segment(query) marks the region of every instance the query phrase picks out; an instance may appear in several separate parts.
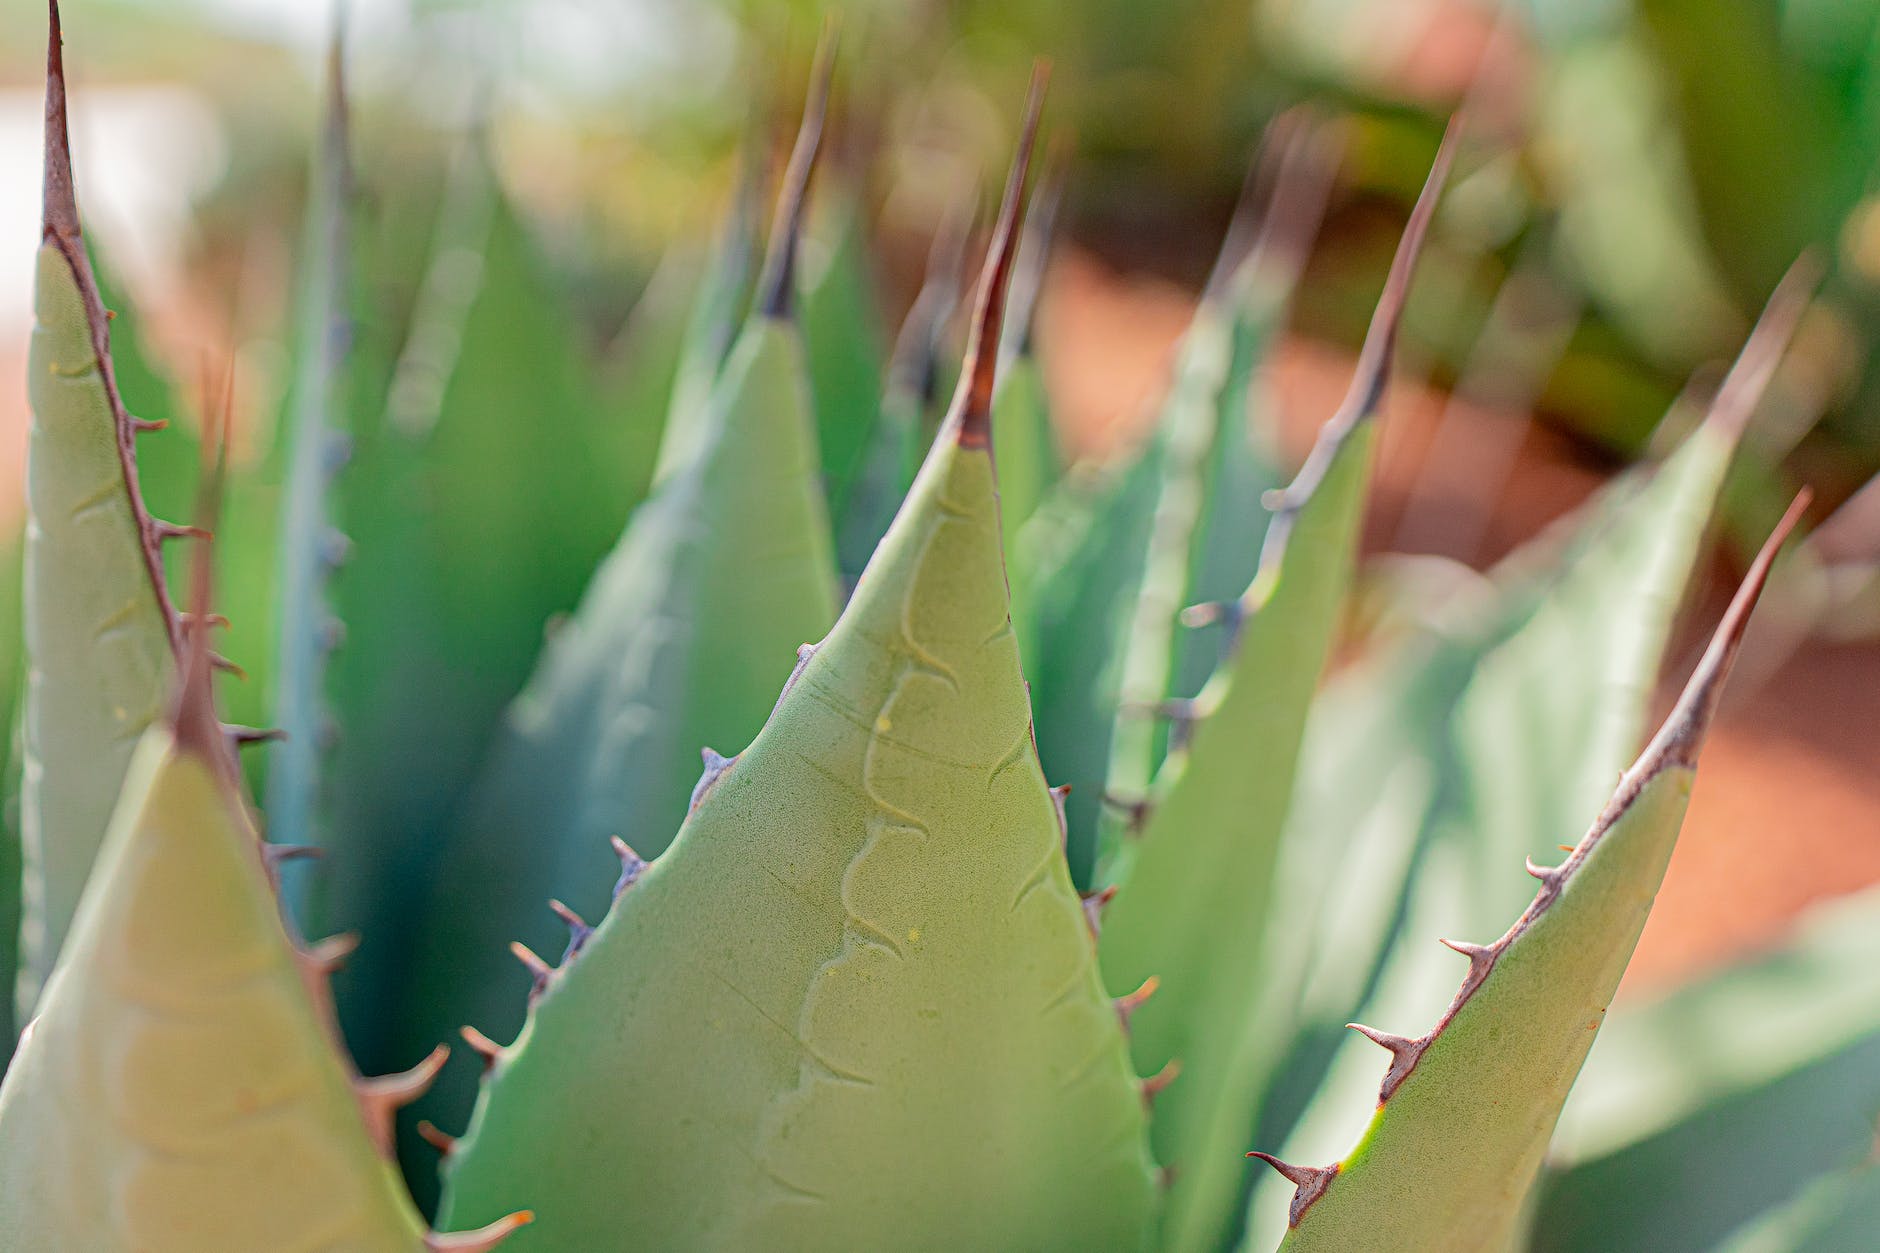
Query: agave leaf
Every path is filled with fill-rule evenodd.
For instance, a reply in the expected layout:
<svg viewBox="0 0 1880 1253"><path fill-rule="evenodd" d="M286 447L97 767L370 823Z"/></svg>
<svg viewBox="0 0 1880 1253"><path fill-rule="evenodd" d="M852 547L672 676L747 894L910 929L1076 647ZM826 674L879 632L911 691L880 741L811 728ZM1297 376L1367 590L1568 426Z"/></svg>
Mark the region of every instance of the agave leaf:
<svg viewBox="0 0 1880 1253"><path fill-rule="evenodd" d="M1114 863L1132 855L1124 837L1141 830L1139 803L1146 799L1172 738L1184 737L1194 714L1190 702L1217 668L1200 647L1182 648L1179 625L1185 607L1200 604L1236 636L1248 585L1258 576L1261 548L1254 538L1268 532L1266 494L1279 488L1281 472L1275 459L1255 449L1270 442L1271 431L1250 431L1248 401L1255 356L1269 350L1323 209L1331 173L1313 127L1287 114L1273 128L1281 140L1277 160L1256 162L1251 188L1203 300L1204 306L1184 339L1173 386L1157 426L1163 449L1161 482L1141 577L1119 652L1118 696L1104 787L1117 801L1102 828L1102 876L1116 883L1127 871ZM1332 599L1325 608L1328 633L1351 557L1342 554L1328 563ZM1348 408L1326 431L1327 457L1343 439L1342 429L1368 417ZM1392 308L1374 319L1380 344L1389 342L1400 310ZM1251 244L1239 237L1251 233L1250 210L1265 199L1264 228ZM1362 472L1345 508L1355 524L1367 475ZM1359 376L1350 403L1383 380ZM1177 668L1199 672L1188 687L1177 687ZM1290 749L1278 754L1282 778L1290 774ZM1387 356L1366 361L1367 368L1388 371ZM1350 544L1328 535L1324 541L1343 554ZM1351 452L1368 467L1368 447ZM1317 681L1317 665L1304 678L1308 688ZM1277 185L1269 196L1259 194L1269 179Z"/></svg>
<svg viewBox="0 0 1880 1253"><path fill-rule="evenodd" d="M1723 1253L1862 1253L1872 1247L1875 1232L1880 1230L1880 1169L1869 1153L1850 1167L1810 1183L1784 1206L1750 1223L1716 1246Z"/></svg>
<svg viewBox="0 0 1880 1253"><path fill-rule="evenodd" d="M828 632L839 602L800 338L784 291L768 286L702 413L678 417L705 425L704 437L636 512L574 613L551 637L536 672L501 723L489 757L438 860L409 981L406 1047L467 1022L503 1037L521 1027L523 1005L506 984L511 941L547 950L563 933L545 903L556 897L579 916L598 917L607 907L615 862L610 836L652 857L662 851L687 814L702 749L736 752L759 731L800 646ZM792 250L823 109L819 95L807 111L794 176L781 201L773 251ZM471 1072L449 1075L439 1091L438 1116L461 1119L471 1100ZM787 284L789 267L772 259L771 277Z"/></svg>
<svg viewBox="0 0 1880 1253"><path fill-rule="evenodd" d="M999 375L994 402L994 459L998 469L1003 545L1009 553L1020 529L1062 474L1062 464L1042 369L1035 351L1035 322L1064 189L1066 157L1055 150L1042 177L1019 248L1007 321L1002 337ZM1014 586L1013 601L1023 601L1026 588Z"/></svg>
<svg viewBox="0 0 1880 1253"><path fill-rule="evenodd" d="M819 216L802 245L800 311L825 489L838 518L844 515L854 482L862 468L873 432L879 423L883 391L885 352L866 239L866 225L858 192L839 183L820 198Z"/></svg>
<svg viewBox="0 0 1880 1253"><path fill-rule="evenodd" d="M1244 1135L1245 1114L1222 1110L1229 1065L1256 1005L1268 893L1305 719L1351 575L1379 405L1388 379L1396 332L1421 246L1454 154L1452 144L1442 149L1405 231L1347 397L1292 485L1285 490L1256 575L1241 598L1233 652L1200 696L1191 738L1168 758L1138 837L1118 874L1121 890L1105 917L1099 951L1111 989L1125 991L1154 979L1158 993L1131 1016L1132 1053L1145 1073L1179 1064L1181 1079L1158 1098L1153 1131L1158 1158L1177 1171L1164 1238L1168 1248L1214 1248L1231 1218L1237 1193L1232 1175L1206 1169L1226 1115Z"/></svg>
<svg viewBox="0 0 1880 1253"><path fill-rule="evenodd" d="M1783 945L1640 1006L1619 1005L1608 1019L1565 1108L1541 1186L1531 1247L1539 1253L1586 1249L1678 1252L1716 1248L1729 1232L1783 1206L1816 1179L1833 1176L1871 1151L1880 1103L1880 973L1871 956L1880 946L1880 896L1871 891L1816 907Z"/></svg>
<svg viewBox="0 0 1880 1253"><path fill-rule="evenodd" d="M1080 887L1096 880L1100 801L1107 794L1126 803L1142 798L1152 762L1132 774L1133 788L1109 776L1121 686L1134 668L1149 740L1163 741L1153 716L1169 695L1192 696L1200 686L1170 690L1171 649L1185 657L1181 673L1211 673L1215 660L1171 642L1178 613L1196 600L1225 601L1240 595L1254 574L1267 517L1260 497L1281 480L1277 462L1263 451L1270 433L1248 430L1248 391L1279 325L1328 188L1330 166L1310 160L1313 145L1298 133L1261 156L1211 281L1177 354L1172 386L1147 445L1107 467L1077 470L1039 503L1013 542L1013 583L1017 621L1028 662L1047 774L1073 787L1067 803L1070 863ZM1253 216L1264 208L1271 230L1254 233Z"/></svg>
<svg viewBox="0 0 1880 1253"><path fill-rule="evenodd" d="M32 420L27 465L27 535L23 600L28 673L25 693L21 835L26 868L18 997L22 1008L32 1005L65 937L137 741L156 713L172 668L178 620L164 580L160 541L177 530L153 520L140 495L133 449L139 426L121 401L111 361L106 313L87 259L73 194L57 8L53 8L47 73L44 230L37 263L35 323L28 368Z"/></svg>
<svg viewBox="0 0 1880 1253"><path fill-rule="evenodd" d="M421 919L411 900L434 880L437 851L506 705L522 687L552 616L572 608L631 505L622 484L645 481L647 468L626 463L620 415L605 411L584 378L587 354L566 302L472 140L461 154L435 228L424 281L384 409L356 408L353 461L333 485L339 520L353 540L350 559L332 580L332 595L347 641L329 662L335 729L328 771L327 849L310 911L324 926L373 935L343 984L342 1010L356 1049L372 1065L392 1062L396 1032L413 1000L399 961ZM543 483L554 484L554 508L542 507Z"/></svg>
<svg viewBox="0 0 1880 1253"><path fill-rule="evenodd" d="M267 798L270 840L295 847L322 844L324 810L319 795L323 749L332 715L327 694L327 655L337 641L337 627L326 585L347 543L331 518L330 481L345 455L349 354L354 333L351 224L348 204L352 191L342 46L336 33L328 58L327 109L311 177L298 326L298 367L289 430L278 571L279 605L274 698L276 724L285 737L270 757Z"/></svg>
<svg viewBox="0 0 1880 1253"><path fill-rule="evenodd" d="M1676 607L1694 564L1733 451L1806 302L1807 274L1800 269L1778 292L1702 425L1662 468L1616 483L1588 512L1504 563L1491 595L1353 668L1320 699L1301 765L1301 787L1282 856L1277 968L1300 971L1297 1036L1258 1134L1270 1144L1285 1137L1288 1154L1307 1158L1335 1153L1358 1132L1351 1123L1374 1079L1370 1046L1340 1029L1350 1018L1417 1022L1445 1004L1449 982L1443 955L1404 937L1492 929L1521 908L1521 887L1504 869L1526 856L1545 857L1580 814L1594 810L1628 754L1626 729L1641 726ZM1536 716L1540 711L1578 730L1578 744ZM1508 765L1523 743L1522 762L1547 762L1546 770Z"/></svg>
<svg viewBox="0 0 1880 1253"><path fill-rule="evenodd" d="M300 947L283 921L268 862L240 788L232 740L213 709L207 559L198 564L184 676L171 710L143 735L64 950L0 1089L0 1242L9 1248L195 1252L293 1246L393 1251L488 1250L528 1215L508 1215L480 1233L434 1239L414 1208L389 1157L391 1118L428 1083L442 1053L404 1075L362 1081L336 1047L326 986L340 949Z"/></svg>
<svg viewBox="0 0 1880 1253"><path fill-rule="evenodd" d="M940 356L958 304L968 220L964 199L950 207L937 228L931 243L923 283L901 327L888 366L879 416L839 520L837 538L838 564L845 581L854 583L887 530L919 468L930 415L940 401Z"/></svg>
<svg viewBox="0 0 1880 1253"><path fill-rule="evenodd" d="M1115 1015L1100 987L1081 906L1064 870L1053 804L1031 746L1027 703L1007 610L988 429L999 317L1029 140L1009 182L964 379L936 448L839 624L804 661L755 743L703 791L673 847L618 897L605 921L557 973L547 974L520 1041L499 1054L468 1138L453 1155L444 1211L458 1221L500 1208L513 1190L541 1190L541 1247L607 1247L626 1214L647 1247L1124 1249L1141 1245L1153 1196L1140 1097Z"/></svg>
<svg viewBox="0 0 1880 1253"><path fill-rule="evenodd" d="M1303 1169L1266 1157L1296 1187L1284 1250L1347 1249L1381 1241L1406 1250L1504 1250L1513 1238L1556 1120L1643 928L1678 834L1701 749L1748 619L1778 550L1807 502L1799 497L1755 561L1677 705L1563 865L1549 869L1527 863L1541 885L1526 912L1492 945L1447 942L1468 960L1468 975L1441 1020L1425 1035L1413 1038L1358 1028L1392 1055L1370 1127L1352 1154L1331 1167Z"/></svg>

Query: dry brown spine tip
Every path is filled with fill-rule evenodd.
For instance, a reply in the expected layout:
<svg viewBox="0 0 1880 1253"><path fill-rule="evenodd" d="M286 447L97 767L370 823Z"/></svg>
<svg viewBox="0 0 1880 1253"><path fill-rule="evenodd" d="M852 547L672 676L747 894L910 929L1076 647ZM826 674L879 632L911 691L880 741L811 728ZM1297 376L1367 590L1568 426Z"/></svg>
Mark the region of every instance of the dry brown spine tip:
<svg viewBox="0 0 1880 1253"><path fill-rule="evenodd" d="M818 45L801 121L783 177L773 219L767 254L758 279L754 307L763 316L778 319L790 317L794 307L797 257L805 224L808 195L823 137L838 40L837 24L833 14L827 19Z"/></svg>
<svg viewBox="0 0 1880 1253"><path fill-rule="evenodd" d="M1295 1166L1265 1152L1253 1151L1246 1155L1265 1162L1296 1188L1289 1212L1289 1227L1296 1227L1310 1205L1320 1197L1340 1171L1341 1166L1336 1163L1330 1166L1312 1168Z"/></svg>

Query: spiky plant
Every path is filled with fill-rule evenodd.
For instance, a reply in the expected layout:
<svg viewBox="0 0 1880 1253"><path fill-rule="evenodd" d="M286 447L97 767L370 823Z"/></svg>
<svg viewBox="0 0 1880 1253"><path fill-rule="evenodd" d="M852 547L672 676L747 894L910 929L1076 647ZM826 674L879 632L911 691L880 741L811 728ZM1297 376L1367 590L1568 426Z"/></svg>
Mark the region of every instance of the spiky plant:
<svg viewBox="0 0 1880 1253"><path fill-rule="evenodd" d="M257 808L215 705L208 549L178 613L158 545L208 530L152 520L138 477L142 422L119 395L108 320L78 223L53 7L24 580L20 1004L32 1015L0 1089L0 1247L25 1250L490 1249L1310 1249L1827 1248L1873 1237L1874 1184L1832 1092L1880 1047L1880 984L1831 977L1844 938L1873 932L1873 904L1775 957L1626 1016L1552 1168L1545 1154L1664 875L1706 732L1756 599L1804 501L1774 528L1665 724L1621 777L1730 456L1808 298L1803 275L1781 289L1703 422L1664 464L1624 475L1580 514L1482 579L1402 594L1401 625L1322 685L1355 568L1358 526L1400 314L1458 142L1448 136L1391 267L1349 396L1288 482L1256 389L1331 176L1327 127L1295 117L1264 160L1176 362L1165 412L1144 447L1112 465L1059 473L1027 326L1048 231L1023 229L1040 73L992 230L951 406L934 415L966 224L946 226L891 369L874 360L851 204L813 267L798 264L834 51L825 46L757 276L744 208L709 261L662 270L609 368L592 369L474 143L458 159L421 267L353 203L338 62L309 214L299 370L279 454L206 478L223 564L252 571L242 545L278 544L279 643L265 675L286 735ZM1795 1031L1657 1103L1609 1099L1654 1072L1648 1042L1755 1002ZM1677 1172L1715 1126L1758 1137L1789 1113L1823 1134L1759 1190ZM400 1109L423 1100L432 1118L410 1129L444 1157L438 1236L424 1222L432 1162L394 1158ZM1504 932L1492 943L1451 942L1467 969L1422 978L1424 937L1453 923ZM277 867L304 847L262 840L261 828L323 849L327 874L282 905ZM582 595L559 572L608 518L623 529ZM1357 1147L1318 1167L1270 1155L1284 1142L1314 1155L1370 1105ZM312 924L365 927L374 946L333 986L351 941L300 942ZM569 607L525 684L519 637ZM1377 1058L1347 1059L1344 1022L1388 1053L1374 1101ZM361 1080L341 1038L362 1052L412 1069ZM483 1080L434 1043L461 1023ZM1791 964L1822 978L1740 992ZM1539 889L1512 891L1523 854Z"/></svg>

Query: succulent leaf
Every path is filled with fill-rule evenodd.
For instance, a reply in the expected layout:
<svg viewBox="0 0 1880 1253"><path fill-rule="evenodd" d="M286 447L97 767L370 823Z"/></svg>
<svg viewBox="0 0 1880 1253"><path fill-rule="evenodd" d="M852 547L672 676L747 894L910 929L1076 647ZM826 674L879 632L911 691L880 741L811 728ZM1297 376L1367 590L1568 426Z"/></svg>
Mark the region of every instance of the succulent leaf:
<svg viewBox="0 0 1880 1253"><path fill-rule="evenodd" d="M1764 391L1806 301L1807 274L1800 272L1778 291L1702 424L1665 465L1618 481L1580 515L1505 561L1483 596L1464 597L1441 621L1412 632L1341 676L1316 702L1280 868L1273 968L1299 971L1293 1050L1271 1081L1277 1096L1259 1134L1307 1160L1338 1151L1359 1130L1350 1121L1375 1081L1371 1046L1342 1029L1349 1020L1412 1021L1436 1013L1447 998L1449 958L1414 936L1490 930L1523 907L1525 888L1505 869L1529 856L1545 861L1574 816L1595 809L1630 750L1619 725L1628 717L1637 736L1684 584L1688 581L1741 432ZM1530 709L1580 729L1577 741L1565 739ZM1578 780L1575 796L1559 780Z"/></svg>
<svg viewBox="0 0 1880 1253"><path fill-rule="evenodd" d="M545 907L551 895L585 918L605 914L615 878L610 836L651 857L661 853L693 804L701 750L739 750L759 731L801 645L827 634L839 604L829 527L818 480L814 429L798 328L764 300L739 337L702 413L674 417L704 425L703 440L658 483L600 567L577 609L551 636L531 681L508 711L440 859L412 964L412 986L424 993L410 1008L406 1049L466 1021L503 1038L520 1028L523 1006L505 985L511 940L548 953L563 944L562 928ZM461 1103L438 1116L460 1119L469 1104L468 1073L448 1077L439 1094ZM783 205L772 252L793 251L795 209ZM813 154L821 104L811 103L799 152ZM786 194L804 194L808 166Z"/></svg>
<svg viewBox="0 0 1880 1253"><path fill-rule="evenodd" d="M1396 332L1418 256L1453 157L1453 138L1440 153L1403 236L1349 393L1291 486L1281 495L1257 573L1240 600L1239 624L1229 657L1197 701L1196 721L1187 743L1169 755L1141 828L1117 872L1121 889L1105 920L1099 946L1107 983L1119 993L1153 976L1161 988L1130 1024L1134 1059L1146 1073L1179 1061L1182 1079L1158 1104L1152 1130L1158 1158L1177 1170L1164 1237L1169 1248L1205 1248L1217 1245L1236 1205L1232 1175L1207 1169L1230 1120L1245 1134L1245 1113L1222 1108L1231 1060L1258 1007L1268 898L1304 723L1351 575L1374 438L1375 418L1388 380Z"/></svg>
<svg viewBox="0 0 1880 1253"><path fill-rule="evenodd" d="M33 414L27 462L27 532L24 597L28 673L25 695L21 830L25 863L19 1003L31 1006L64 940L137 742L158 711L173 665L178 618L165 584L160 544L168 532L151 516L140 495L134 450L138 427L119 395L110 355L107 316L86 254L72 182L58 11L53 5L47 69L44 226L38 258L28 389Z"/></svg>
<svg viewBox="0 0 1880 1253"><path fill-rule="evenodd" d="M1561 1109L1645 923L1678 834L1701 748L1744 631L1775 555L1806 504L1805 492L1771 537L1749 572L1673 712L1621 782L1607 805L1562 866L1531 871L1541 879L1534 901L1502 937L1487 945L1444 941L1469 961L1461 988L1434 1029L1414 1039L1369 1032L1391 1055L1369 1131L1344 1161L1297 1186L1284 1250L1347 1249L1381 1241L1409 1250L1505 1250L1520 1227L1525 1201Z"/></svg>
<svg viewBox="0 0 1880 1253"><path fill-rule="evenodd" d="M541 1247L605 1247L628 1214L638 1241L660 1248L1132 1248L1146 1236L1154 1187L1143 1138L1143 1109L1116 1017L1098 981L1081 907L1063 866L1058 821L1031 743L1028 710L1006 604L988 424L1000 308L1022 188L1027 141L1009 184L965 374L950 417L913 491L836 628L804 661L757 739L701 798L672 847L635 881L535 1004L522 1037L499 1057L468 1135L451 1157L445 1214L469 1222L499 1210L513 1190L541 1188Z"/></svg>
<svg viewBox="0 0 1880 1253"><path fill-rule="evenodd" d="M1588 1248L1693 1253L1718 1247L1731 1231L1781 1209L1815 1180L1838 1176L1873 1149L1873 1113L1880 1110L1880 973L1871 957L1880 945L1880 895L1868 891L1814 908L1784 944L1641 1005L1619 1004L1608 1018L1566 1105L1542 1180L1530 1246L1539 1253Z"/></svg>
<svg viewBox="0 0 1880 1253"><path fill-rule="evenodd" d="M326 985L335 961L320 948L302 949L282 917L271 868L241 792L233 744L213 707L206 557L199 561L184 675L169 713L147 730L134 754L121 799L57 966L0 1088L0 1240L7 1248L212 1253L265 1248L337 1248L421 1253L478 1237L432 1237L388 1158L391 1113L421 1091L438 1058L405 1076L360 1081L337 1047ZM492 1237L528 1219L505 1215Z"/></svg>

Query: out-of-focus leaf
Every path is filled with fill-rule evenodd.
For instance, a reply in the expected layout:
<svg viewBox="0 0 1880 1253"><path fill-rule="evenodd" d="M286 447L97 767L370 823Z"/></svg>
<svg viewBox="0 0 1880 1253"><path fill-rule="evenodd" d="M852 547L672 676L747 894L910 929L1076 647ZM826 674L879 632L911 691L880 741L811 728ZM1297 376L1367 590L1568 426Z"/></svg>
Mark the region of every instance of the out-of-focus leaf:
<svg viewBox="0 0 1880 1253"><path fill-rule="evenodd" d="M866 225L859 196L833 179L819 196L822 209L803 243L800 274L800 313L815 411L825 490L841 517L880 417L886 348L866 243Z"/></svg>

